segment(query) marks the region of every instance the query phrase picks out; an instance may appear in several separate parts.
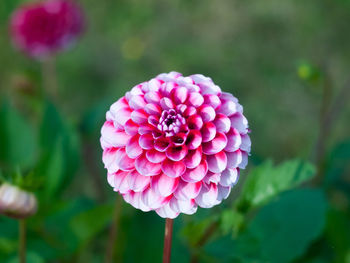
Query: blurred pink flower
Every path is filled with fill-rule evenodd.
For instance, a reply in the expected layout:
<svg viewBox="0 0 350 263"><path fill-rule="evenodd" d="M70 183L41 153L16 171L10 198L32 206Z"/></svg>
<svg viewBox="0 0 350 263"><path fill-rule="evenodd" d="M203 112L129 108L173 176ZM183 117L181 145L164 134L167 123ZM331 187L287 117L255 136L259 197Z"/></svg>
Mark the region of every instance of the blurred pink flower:
<svg viewBox="0 0 350 263"><path fill-rule="evenodd" d="M13 41L15 46L29 55L38 58L42 58L57 52L70 46L81 33L83 30L84 25L83 16L80 8L74 2L66 0L50 0L42 2L38 2L25 5L17 9L12 15L10 28Z"/></svg>
<svg viewBox="0 0 350 263"><path fill-rule="evenodd" d="M168 74L161 74L147 82L138 85L112 105L106 116L106 120L101 131L101 143L103 150L103 161L108 171L108 183L123 196L124 200L136 208L146 211L155 210L162 218L175 218L179 213L192 214L196 212L197 207L210 208L227 198L232 187L237 183L240 170L246 167L251 146L247 119L243 116L243 108L234 96L224 92L209 78L199 74L185 77L175 71Z"/></svg>

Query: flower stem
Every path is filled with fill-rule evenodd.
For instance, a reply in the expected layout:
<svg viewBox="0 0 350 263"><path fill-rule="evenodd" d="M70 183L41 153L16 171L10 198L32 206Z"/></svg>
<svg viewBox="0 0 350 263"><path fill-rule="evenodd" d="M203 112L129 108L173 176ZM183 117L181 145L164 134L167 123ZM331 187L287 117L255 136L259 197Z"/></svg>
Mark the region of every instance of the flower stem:
<svg viewBox="0 0 350 263"><path fill-rule="evenodd" d="M165 229L164 243L163 258L163 263L170 263L171 253L172 238L173 226L173 219L166 218Z"/></svg>
<svg viewBox="0 0 350 263"><path fill-rule="evenodd" d="M117 196L115 203L114 211L113 216L113 221L110 230L109 238L107 247L106 251L105 260L106 263L110 263L113 262L114 251L115 243L117 235L119 222L121 212L122 204L122 198L119 196Z"/></svg>
<svg viewBox="0 0 350 263"><path fill-rule="evenodd" d="M48 93L55 98L58 96L58 86L56 70L54 57L49 57L42 61L42 69L43 87L46 92L44 90L44 94Z"/></svg>
<svg viewBox="0 0 350 263"><path fill-rule="evenodd" d="M19 219L19 262L21 263L25 263L26 261L26 220L24 219Z"/></svg>

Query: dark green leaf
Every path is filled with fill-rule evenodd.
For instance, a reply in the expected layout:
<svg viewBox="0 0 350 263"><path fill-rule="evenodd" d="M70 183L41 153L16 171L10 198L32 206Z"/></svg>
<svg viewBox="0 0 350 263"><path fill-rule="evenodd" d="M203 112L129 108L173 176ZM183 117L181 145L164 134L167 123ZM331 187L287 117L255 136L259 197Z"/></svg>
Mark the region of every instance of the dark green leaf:
<svg viewBox="0 0 350 263"><path fill-rule="evenodd" d="M252 170L245 181L241 194L237 202L238 208L245 210L250 208L259 206L265 203L275 196L282 192L295 187L312 178L315 174L315 170L314 166L306 162L298 160L290 160L292 161L287 161L277 166L273 166L272 161L267 161L261 165Z"/></svg>

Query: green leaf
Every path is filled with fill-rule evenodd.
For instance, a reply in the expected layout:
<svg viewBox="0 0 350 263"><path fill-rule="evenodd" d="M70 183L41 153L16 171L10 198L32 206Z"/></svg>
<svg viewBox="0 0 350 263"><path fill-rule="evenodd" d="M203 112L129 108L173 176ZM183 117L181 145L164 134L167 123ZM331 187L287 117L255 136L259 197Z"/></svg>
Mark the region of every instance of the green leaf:
<svg viewBox="0 0 350 263"><path fill-rule="evenodd" d="M234 252L234 256L243 259L253 259L257 262L282 263L286 263L301 256L306 251L309 246L322 232L325 226L326 208L327 207L325 197L321 191L308 189L300 189L286 192L281 194L278 198L262 208L248 226L246 230L238 239L235 243Z"/></svg>
<svg viewBox="0 0 350 263"><path fill-rule="evenodd" d="M80 245L84 245L89 241L108 226L112 219L113 209L113 205L104 205L102 206L97 206L87 211L85 211L73 217L70 223L70 226L72 230L76 235L80 241Z"/></svg>
<svg viewBox="0 0 350 263"><path fill-rule="evenodd" d="M37 253L32 251L28 251L26 254L26 262L29 263L43 263L45 262L43 258ZM17 255L16 257L11 259L6 262L8 263L19 263L19 259Z"/></svg>
<svg viewBox="0 0 350 263"><path fill-rule="evenodd" d="M261 165L252 170L245 181L241 194L236 204L239 210L245 211L248 209L256 207L264 204L272 198L282 192L295 187L312 178L315 174L315 167L309 163L299 160L291 160L274 167L272 161L267 161Z"/></svg>
<svg viewBox="0 0 350 263"><path fill-rule="evenodd" d="M36 155L36 137L33 129L31 125L18 113L16 109L12 108L8 103L4 103L0 110L0 165L10 168L20 167L25 168L31 165L35 161Z"/></svg>
<svg viewBox="0 0 350 263"><path fill-rule="evenodd" d="M79 154L79 141L76 132L65 123L53 104L47 102L44 112L43 120L41 125L40 132L41 160L37 168L37 173L45 177L45 191L48 198L58 194L68 186L79 166L80 157Z"/></svg>
<svg viewBox="0 0 350 263"><path fill-rule="evenodd" d="M241 213L235 210L231 209L226 209L228 210L225 210L221 213L220 224L221 229L224 234L228 234L231 233L234 235L236 235L242 226L244 222L244 215Z"/></svg>

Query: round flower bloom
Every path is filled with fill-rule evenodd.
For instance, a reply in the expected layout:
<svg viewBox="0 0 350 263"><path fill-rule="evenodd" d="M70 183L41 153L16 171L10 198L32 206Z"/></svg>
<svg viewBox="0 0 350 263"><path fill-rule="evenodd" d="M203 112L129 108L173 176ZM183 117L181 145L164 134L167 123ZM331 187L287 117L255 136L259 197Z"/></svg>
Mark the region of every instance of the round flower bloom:
<svg viewBox="0 0 350 263"><path fill-rule="evenodd" d="M74 3L68 0L48 0L48 1L33 3L25 5L17 9L12 16L10 25L11 33L15 46L29 55L38 58L45 57L65 48L71 45L77 37L82 32L84 23L81 9Z"/></svg>
<svg viewBox="0 0 350 263"><path fill-rule="evenodd" d="M224 92L209 78L199 74L185 77L175 71L167 74L161 74L147 82L138 85L112 105L106 115L106 121L102 127L100 140L103 150L103 161L108 171L108 183L123 196L124 200L136 208L146 211L155 210L162 218L175 218L179 213L192 214L196 212L197 207L210 208L227 198L232 187L237 183L240 170L246 167L251 146L247 119L243 116L243 108L234 96Z"/></svg>
<svg viewBox="0 0 350 263"><path fill-rule="evenodd" d="M0 186L0 213L13 218L26 218L36 213L37 209L37 200L35 196L31 193L23 190L15 186L11 185L7 183L5 183Z"/></svg>

